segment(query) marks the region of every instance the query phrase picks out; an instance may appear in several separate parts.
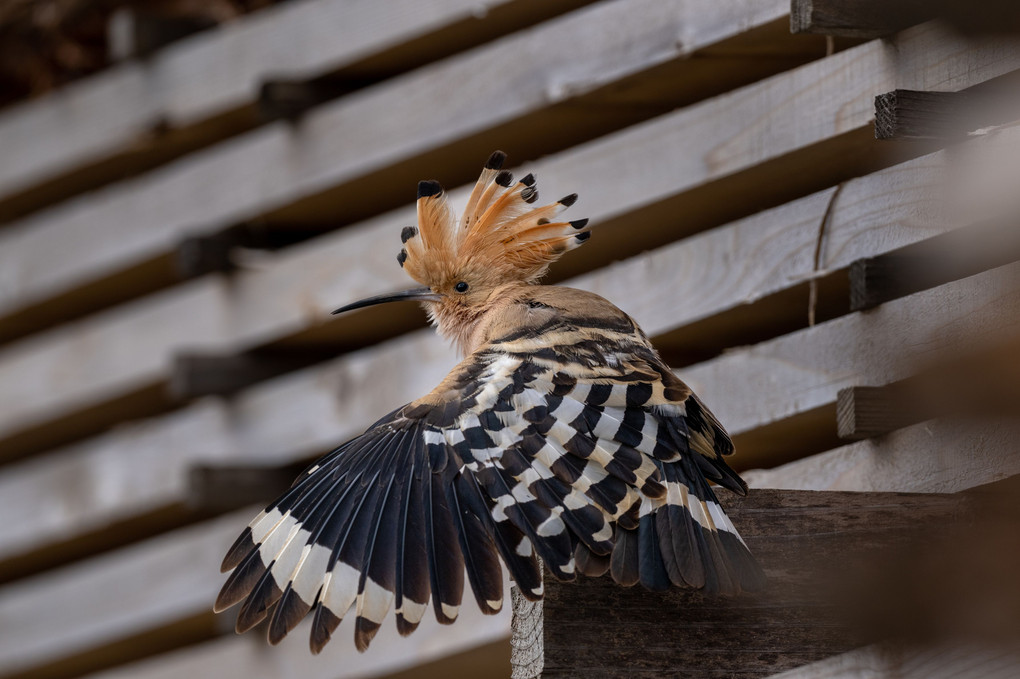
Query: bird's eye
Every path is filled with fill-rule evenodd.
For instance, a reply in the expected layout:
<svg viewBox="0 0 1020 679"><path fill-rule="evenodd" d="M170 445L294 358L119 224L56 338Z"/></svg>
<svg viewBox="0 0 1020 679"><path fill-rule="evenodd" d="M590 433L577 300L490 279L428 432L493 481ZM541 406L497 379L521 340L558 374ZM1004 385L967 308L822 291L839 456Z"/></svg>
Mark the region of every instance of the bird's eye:
<svg viewBox="0 0 1020 679"><path fill-rule="evenodd" d="M468 283L462 281L455 284L454 289L459 293L466 293L469 287Z"/></svg>

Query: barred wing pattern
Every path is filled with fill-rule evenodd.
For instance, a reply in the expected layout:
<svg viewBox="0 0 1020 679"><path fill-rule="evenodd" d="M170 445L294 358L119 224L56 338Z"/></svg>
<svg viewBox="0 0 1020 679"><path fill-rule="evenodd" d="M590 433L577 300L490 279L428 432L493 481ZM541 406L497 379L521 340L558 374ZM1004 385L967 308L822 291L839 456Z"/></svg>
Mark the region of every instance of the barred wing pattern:
<svg viewBox="0 0 1020 679"><path fill-rule="evenodd" d="M557 319L544 326L489 342L463 361L430 396L399 409L323 458L299 477L290 490L255 518L227 554L222 569L233 570L215 605L218 611L243 601L237 620L238 632L252 628L273 610L268 639L275 644L314 608L311 649L318 653L351 607L356 610L356 647L366 648L392 605L400 633L411 633L425 614L430 599L439 623L453 623L462 600L465 572L477 603L484 613L498 613L503 603L501 560L526 598L539 599L543 592L539 556L558 580L609 572L618 583L659 590L680 585L728 595L762 586L762 573L718 503L708 480L742 494L747 488L721 458L733 450L729 438L713 416L661 362L633 322L615 326L588 319Z"/></svg>

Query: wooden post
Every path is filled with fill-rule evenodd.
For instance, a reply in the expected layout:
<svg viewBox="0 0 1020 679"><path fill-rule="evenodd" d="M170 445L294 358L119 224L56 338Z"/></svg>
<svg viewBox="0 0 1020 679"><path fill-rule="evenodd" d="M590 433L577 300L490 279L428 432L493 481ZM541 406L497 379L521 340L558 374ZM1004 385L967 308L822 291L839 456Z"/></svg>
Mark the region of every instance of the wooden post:
<svg viewBox="0 0 1020 679"><path fill-rule="evenodd" d="M854 441L883 435L914 424L925 419L912 404L908 391L895 385L887 385L880 387L853 387L842 389L838 392L836 408L837 412L837 434L841 439Z"/></svg>
<svg viewBox="0 0 1020 679"><path fill-rule="evenodd" d="M1011 219L985 222L950 231L877 256L858 259L850 263L849 274L850 311L863 311L902 297L1006 265L1020 259L1020 233Z"/></svg>
<svg viewBox="0 0 1020 679"><path fill-rule="evenodd" d="M224 512L251 505L270 502L284 492L301 472L306 465L299 463L285 466L195 465L189 470L187 504L190 509L205 512Z"/></svg>
<svg viewBox="0 0 1020 679"><path fill-rule="evenodd" d="M229 233L221 233L208 236L195 236L183 238L178 245L173 257L174 267L178 276L185 280L216 272L225 272L233 270L235 266L231 254L234 247L238 244L235 238Z"/></svg>
<svg viewBox="0 0 1020 679"><path fill-rule="evenodd" d="M963 138L967 127L967 108L973 99L967 92L939 92L898 89L875 96L875 138L882 140L950 140Z"/></svg>
<svg viewBox="0 0 1020 679"><path fill-rule="evenodd" d="M175 355L168 386L169 395L176 400L188 400L209 395L223 395L232 393L252 384L307 365L322 356L313 352L306 355L266 355L253 353L234 355L227 355L192 353L183 353Z"/></svg>
<svg viewBox="0 0 1020 679"><path fill-rule="evenodd" d="M341 81L325 78L310 80L281 79L264 80L260 88L258 98L258 108L261 119L268 122L281 119L294 120L298 118L311 108L326 101L341 96L373 82L372 80Z"/></svg>
<svg viewBox="0 0 1020 679"><path fill-rule="evenodd" d="M936 12L930 0L791 0L791 32L823 34L842 37L871 39L891 35L905 28L932 18Z"/></svg>
<svg viewBox="0 0 1020 679"><path fill-rule="evenodd" d="M144 58L150 56L164 46L199 31L217 25L211 17L199 14L189 15L185 14L175 15L146 8L140 3L136 6L120 8L111 15L107 28L109 57L114 61L132 58Z"/></svg>
<svg viewBox="0 0 1020 679"><path fill-rule="evenodd" d="M901 268L902 262L887 256L879 256L859 259L851 263L848 274L850 286L850 311L861 311L873 308L881 304L909 293Z"/></svg>
<svg viewBox="0 0 1020 679"><path fill-rule="evenodd" d="M526 599L514 584L510 588L513 613L511 633L511 679L538 679L542 676L544 652L543 609L543 601L533 602Z"/></svg>
<svg viewBox="0 0 1020 679"><path fill-rule="evenodd" d="M872 616L896 602L873 599L874 595L915 589L898 581L891 587L885 577L909 578L917 555L934 544L940 553L953 550L939 541L952 534L952 525L970 527L977 496L968 493L949 495L752 490L743 499L726 493L721 502L768 575L769 585L763 592L724 599L681 589L655 594L639 587L625 589L603 577L562 584L547 577L544 607L544 677L632 677L762 677L846 651L879 638L886 630ZM925 531L937 525L943 537L937 539Z"/></svg>

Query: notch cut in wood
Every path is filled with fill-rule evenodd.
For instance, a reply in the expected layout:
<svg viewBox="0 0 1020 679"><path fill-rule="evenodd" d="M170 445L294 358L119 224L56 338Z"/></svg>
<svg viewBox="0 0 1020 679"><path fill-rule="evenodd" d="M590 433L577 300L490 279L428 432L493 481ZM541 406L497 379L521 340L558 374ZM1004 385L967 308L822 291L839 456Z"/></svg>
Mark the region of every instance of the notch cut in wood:
<svg viewBox="0 0 1020 679"><path fill-rule="evenodd" d="M875 96L875 138L882 140L953 140L965 137L969 120L975 120L978 103L968 92L942 92L899 89Z"/></svg>
<svg viewBox="0 0 1020 679"><path fill-rule="evenodd" d="M850 311L862 311L874 308L884 303L1009 264L1020 259L1020 231L1010 219L981 223L947 232L877 256L858 259L851 263L848 271L850 303Z"/></svg>
<svg viewBox="0 0 1020 679"><path fill-rule="evenodd" d="M791 0L791 32L821 34L841 37L870 39L888 36L915 24L921 23L935 16L935 11L930 0L897 0L891 2L887 0Z"/></svg>
<svg viewBox="0 0 1020 679"><path fill-rule="evenodd" d="M302 462L281 466L253 465L221 465L201 464L195 465L188 471L188 490L186 502L189 509L204 512L224 512L251 505L268 503L284 492L307 465Z"/></svg>
<svg viewBox="0 0 1020 679"><path fill-rule="evenodd" d="M870 39L888 37L908 27L938 18L948 23L961 32L975 34L1002 34L1020 31L1020 5L1013 0L983 0L976 4L967 0L791 0L791 32L821 34L841 37Z"/></svg>
<svg viewBox="0 0 1020 679"><path fill-rule="evenodd" d="M308 80L277 78L264 81L260 86L257 103L259 115L263 121L268 122L282 119L292 121L297 119L310 109L327 101L372 84L377 81L367 78L355 79L347 78L343 79L323 78Z"/></svg>
<svg viewBox="0 0 1020 679"><path fill-rule="evenodd" d="M265 354L259 353L233 354L209 354L185 352L174 356L168 388L170 396L177 400L188 400L210 395L224 395L233 393L250 385L306 366L321 357L318 352L303 352L299 355L293 354Z"/></svg>
<svg viewBox="0 0 1020 679"><path fill-rule="evenodd" d="M837 434L841 439L853 441L880 436L917 423L926 419L915 401L911 399L909 391L898 385L888 385L879 387L859 386L842 389L838 392L836 405L837 417Z"/></svg>

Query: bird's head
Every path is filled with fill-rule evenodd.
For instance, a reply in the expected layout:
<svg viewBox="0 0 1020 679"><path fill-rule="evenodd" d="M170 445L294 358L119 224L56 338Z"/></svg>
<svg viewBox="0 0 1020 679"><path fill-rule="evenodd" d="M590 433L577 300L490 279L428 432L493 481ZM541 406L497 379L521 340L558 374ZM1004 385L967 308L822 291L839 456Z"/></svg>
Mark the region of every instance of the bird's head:
<svg viewBox="0 0 1020 679"><path fill-rule="evenodd" d="M501 169L506 156L497 150L489 158L469 198L462 217L457 221L448 205L443 187L434 180L419 181L417 203L418 226L404 227L401 234L403 246L396 259L407 273L425 287L366 299L338 309L335 313L390 301L413 300L424 302L432 320L444 335L461 339L505 290L537 282L553 262L566 252L584 243L590 236L586 220L560 221L557 216L576 201L576 193L547 205L535 207L538 196L535 178L530 174L515 182L510 172Z"/></svg>

